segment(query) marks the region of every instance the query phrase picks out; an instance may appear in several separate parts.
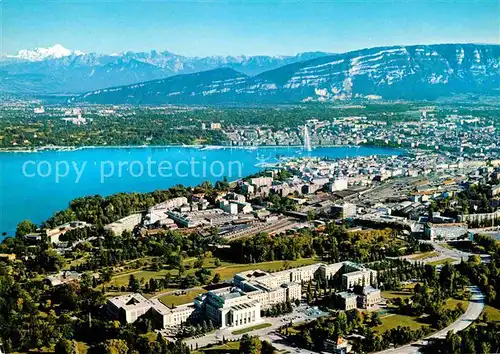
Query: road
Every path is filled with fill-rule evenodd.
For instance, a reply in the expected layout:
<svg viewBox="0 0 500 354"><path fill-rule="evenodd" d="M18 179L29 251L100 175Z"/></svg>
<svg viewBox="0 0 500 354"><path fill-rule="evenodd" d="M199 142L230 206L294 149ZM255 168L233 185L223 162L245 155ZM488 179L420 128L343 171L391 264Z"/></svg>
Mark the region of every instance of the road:
<svg viewBox="0 0 500 354"><path fill-rule="evenodd" d="M456 258L460 260L463 258L466 262L468 260L469 256L473 255L470 253L461 251L457 249L452 249L444 247L438 243L434 242L432 244L437 252L438 252L445 257Z"/></svg>
<svg viewBox="0 0 500 354"><path fill-rule="evenodd" d="M484 296L478 288L474 286L475 287L469 287L472 295L468 307L462 316L449 326L425 338L425 340L432 338L445 338L448 332L452 330L456 332L460 331L468 327L475 320L479 317L483 310L484 306ZM378 354L414 354L419 353L419 344L423 341L419 341L407 345L375 353Z"/></svg>
<svg viewBox="0 0 500 354"><path fill-rule="evenodd" d="M400 259L404 259L413 263L425 263L434 262L442 260L452 258L456 260L452 264L458 264L462 259L466 262L472 254L470 253L461 251L457 249L444 247L439 243L428 241L419 241L423 243L428 243L432 245L434 249L438 254L437 256L425 258L411 258L416 255L401 256ZM394 258L392 257L386 257L389 258Z"/></svg>

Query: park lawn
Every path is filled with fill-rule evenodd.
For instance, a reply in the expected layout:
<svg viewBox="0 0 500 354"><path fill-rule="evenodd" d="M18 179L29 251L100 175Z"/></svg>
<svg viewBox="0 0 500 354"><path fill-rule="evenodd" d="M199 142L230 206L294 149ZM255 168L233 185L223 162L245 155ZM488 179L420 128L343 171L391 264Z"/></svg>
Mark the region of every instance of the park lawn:
<svg viewBox="0 0 500 354"><path fill-rule="evenodd" d="M381 292L382 297L388 299L398 298L399 297L403 299L409 298L414 295L413 291L390 290L389 290L387 290Z"/></svg>
<svg viewBox="0 0 500 354"><path fill-rule="evenodd" d="M460 303L461 303L463 307L464 310L466 310L468 306L469 302L466 300L461 300L450 298L446 300L444 306L445 309L455 309L459 302Z"/></svg>
<svg viewBox="0 0 500 354"><path fill-rule="evenodd" d="M423 326L418 320L418 316L407 316L396 314L390 314L381 318L382 324L373 328L378 332L382 333L386 331L400 326L404 327L407 326L414 330L415 330Z"/></svg>
<svg viewBox="0 0 500 354"><path fill-rule="evenodd" d="M139 280L144 277L144 281L147 282L152 278L163 278L167 272L174 276L175 276L171 270L147 271L149 270L140 270L132 272L118 275L113 277L108 286L114 286L119 287L123 286L127 287L129 282L129 278L132 273L136 279ZM173 271L176 273L178 271Z"/></svg>
<svg viewBox="0 0 500 354"><path fill-rule="evenodd" d="M66 263L64 267L62 268L65 270L70 270L72 266L73 267L76 267L84 263L90 258L90 254L88 253L87 253L81 257L70 261L71 262Z"/></svg>
<svg viewBox="0 0 500 354"><path fill-rule="evenodd" d="M266 271L275 271L284 269L284 261L276 261L248 264L239 264L222 262L220 267L214 267L213 263L213 259L206 259L204 266L211 270L213 276L218 272L223 280L230 279L236 274L240 272L255 269L260 269ZM117 275L113 277L109 285L119 287L124 286L128 286L130 274L133 274L135 278L139 280L143 278L146 283L152 278L163 278L166 273L170 273L173 279L178 276L178 271L174 269L170 270L163 269L158 271L143 270L139 270ZM318 260L314 258L305 258L286 262L291 268L308 265L318 262ZM197 269L191 268L186 271L186 274L194 274ZM194 259L189 259L184 263L188 264L193 263Z"/></svg>
<svg viewBox="0 0 500 354"><path fill-rule="evenodd" d="M498 309L489 305L485 305L484 308L483 313L487 313L487 314L489 318L489 322L500 322L500 309Z"/></svg>
<svg viewBox="0 0 500 354"><path fill-rule="evenodd" d="M256 269L272 272L284 269L284 261L273 261L269 262L266 262L250 264L234 264L220 267L212 269L212 274L219 273L222 279L230 279L236 274L245 271ZM291 261L287 261L287 264L292 268L313 264L319 261L314 258L305 258Z"/></svg>
<svg viewBox="0 0 500 354"><path fill-rule="evenodd" d="M429 262L426 264L434 266L440 265L443 265L447 263L452 263L457 261L458 259L453 258L449 257L447 258L442 259L435 261Z"/></svg>
<svg viewBox="0 0 500 354"><path fill-rule="evenodd" d="M429 258L435 257L439 255L440 254L436 251L427 251L429 252L418 253L408 258L411 258L413 260L417 260Z"/></svg>
<svg viewBox="0 0 500 354"><path fill-rule="evenodd" d="M233 331L232 334L234 335L238 335L247 333L252 331L261 329L265 328L270 327L273 325L269 323L263 323L261 324L250 327L245 328L238 330Z"/></svg>
<svg viewBox="0 0 500 354"><path fill-rule="evenodd" d="M215 353L228 353L235 352L239 351L240 343L237 341L233 342L228 342L224 344L213 346L205 347L192 352L194 354L202 354L206 352Z"/></svg>
<svg viewBox="0 0 500 354"><path fill-rule="evenodd" d="M161 302L170 307L174 306L178 306L187 303L192 303L193 301L198 295L207 292L202 288L196 288L198 289L186 290L186 294L180 295L171 294L165 295L159 298ZM175 290L180 292L184 290Z"/></svg>

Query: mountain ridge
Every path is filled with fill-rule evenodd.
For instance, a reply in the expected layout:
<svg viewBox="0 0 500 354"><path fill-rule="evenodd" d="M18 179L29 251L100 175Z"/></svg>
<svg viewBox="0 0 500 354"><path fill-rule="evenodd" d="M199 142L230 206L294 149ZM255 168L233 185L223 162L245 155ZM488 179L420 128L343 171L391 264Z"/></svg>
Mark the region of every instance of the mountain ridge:
<svg viewBox="0 0 500 354"><path fill-rule="evenodd" d="M377 47L330 55L293 63L252 76L247 76L232 83L225 82L222 89L215 79L213 83L203 81L197 89L189 91L192 86L186 86L183 91L173 91L168 87L161 87L161 82L152 85L146 82L121 88L110 88L103 92L88 92L83 96L76 97L72 100L100 103L213 103L238 102L301 102L316 101L320 102L360 98L369 99L434 99L462 94L499 95L500 75L500 45L454 44ZM122 90L127 92L126 99L119 95ZM162 85L170 85L168 80ZM182 81L182 76L176 79Z"/></svg>
<svg viewBox="0 0 500 354"><path fill-rule="evenodd" d="M4 56L0 62L0 89L5 92L42 94L51 93L81 93L102 88L159 79L180 74L191 73L223 67L230 67L249 75L253 75L294 62L330 54L323 52L312 52L300 53L294 56L229 56L189 57L173 53L168 51L132 52L115 53L111 54L87 53L69 50L59 45L47 48L37 48L33 51L21 50L17 55Z"/></svg>

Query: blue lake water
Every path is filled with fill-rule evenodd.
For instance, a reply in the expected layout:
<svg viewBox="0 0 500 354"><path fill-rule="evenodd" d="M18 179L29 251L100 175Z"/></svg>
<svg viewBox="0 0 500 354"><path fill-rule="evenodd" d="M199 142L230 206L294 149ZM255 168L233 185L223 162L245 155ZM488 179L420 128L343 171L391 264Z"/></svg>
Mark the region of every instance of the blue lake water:
<svg viewBox="0 0 500 354"><path fill-rule="evenodd" d="M279 156L310 156L336 158L377 155L394 155L404 153L400 150L371 147L333 147L317 148L310 152L304 152L298 148L221 149L205 150L189 147L160 147L156 148L106 148L84 149L72 151L48 151L33 153L0 153L0 233L14 234L16 225L23 219L29 219L36 223L40 223L48 218L55 212L66 208L71 200L82 196L99 194L105 196L120 192L146 192L181 184L193 186L207 180L214 182L227 176L229 180L234 180L258 171L262 169L261 162L274 163Z"/></svg>

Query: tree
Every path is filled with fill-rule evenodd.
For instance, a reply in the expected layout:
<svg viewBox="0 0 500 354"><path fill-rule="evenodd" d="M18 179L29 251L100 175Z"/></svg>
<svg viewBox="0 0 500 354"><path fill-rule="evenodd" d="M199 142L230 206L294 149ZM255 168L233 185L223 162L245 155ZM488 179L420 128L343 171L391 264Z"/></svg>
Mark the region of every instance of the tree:
<svg viewBox="0 0 500 354"><path fill-rule="evenodd" d="M78 352L76 344L74 341L66 339L62 338L64 339L59 340L55 347L55 354L78 354Z"/></svg>
<svg viewBox="0 0 500 354"><path fill-rule="evenodd" d="M194 268L199 268L203 267L204 261L205 260L203 255L200 255L196 260L194 263Z"/></svg>
<svg viewBox="0 0 500 354"><path fill-rule="evenodd" d="M103 346L104 352L104 353L109 354L127 354L129 350L129 348L127 345L126 341L119 339L112 339L106 341Z"/></svg>
<svg viewBox="0 0 500 354"><path fill-rule="evenodd" d="M25 235L36 231L37 227L34 223L27 219L22 221L17 225L16 232L16 237L20 237L25 236Z"/></svg>
<svg viewBox="0 0 500 354"><path fill-rule="evenodd" d="M244 334L241 339L240 342L240 348L239 353L244 354L261 354L262 344L258 337L251 337L247 334Z"/></svg>
<svg viewBox="0 0 500 354"><path fill-rule="evenodd" d="M140 291L141 287L140 283L135 277L132 273L129 277L129 281L128 285L129 291L130 291L135 293Z"/></svg>
<svg viewBox="0 0 500 354"><path fill-rule="evenodd" d="M481 343L481 353L484 354L490 354L491 352L491 344L486 342L482 342L484 343Z"/></svg>
<svg viewBox="0 0 500 354"><path fill-rule="evenodd" d="M167 347L168 349L167 342L160 332L158 332L156 340L157 343L159 343L161 349L161 353L167 353Z"/></svg>
<svg viewBox="0 0 500 354"><path fill-rule="evenodd" d="M482 317L482 321L485 323L489 323L490 319L490 317L487 312L484 312Z"/></svg>
<svg viewBox="0 0 500 354"><path fill-rule="evenodd" d="M276 353L276 349L274 348L270 342L266 341L262 341L262 346L261 353L264 354L272 354Z"/></svg>
<svg viewBox="0 0 500 354"><path fill-rule="evenodd" d="M378 326L382 324L382 321L381 321L379 312L374 311L374 312L371 313L371 322L373 326Z"/></svg>
<svg viewBox="0 0 500 354"><path fill-rule="evenodd" d="M213 284L217 284L220 283L221 279L221 275L218 273L216 273L213 278L212 282Z"/></svg>

